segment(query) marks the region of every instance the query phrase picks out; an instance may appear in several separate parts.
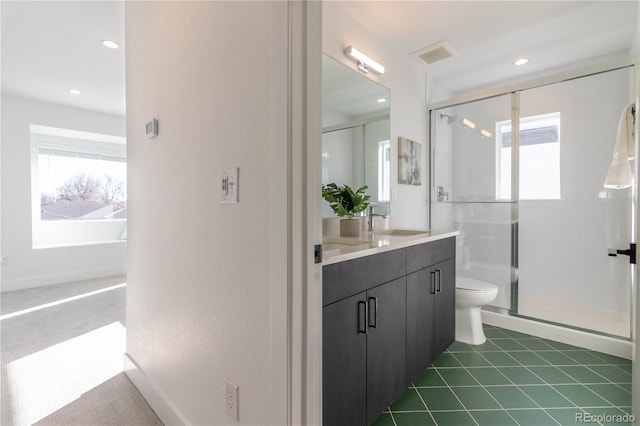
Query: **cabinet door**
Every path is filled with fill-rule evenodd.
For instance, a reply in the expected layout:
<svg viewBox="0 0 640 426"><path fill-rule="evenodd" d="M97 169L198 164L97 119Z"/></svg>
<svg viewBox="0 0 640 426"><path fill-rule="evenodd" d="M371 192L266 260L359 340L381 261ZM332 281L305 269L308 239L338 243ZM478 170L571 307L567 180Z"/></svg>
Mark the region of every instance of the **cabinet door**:
<svg viewBox="0 0 640 426"><path fill-rule="evenodd" d="M432 267L407 275L407 385L429 366L433 360L434 348L434 323L435 277L435 273Z"/></svg>
<svg viewBox="0 0 640 426"><path fill-rule="evenodd" d="M366 295L364 292L323 307L323 421L325 425L352 425L357 426L366 424L366 357L367 341L365 332L367 320L365 314Z"/></svg>
<svg viewBox="0 0 640 426"><path fill-rule="evenodd" d="M446 350L455 341L455 259L449 259L432 267L436 274L436 279L438 283L435 301L435 316L434 321L435 325L434 336L434 345L435 355L437 356Z"/></svg>
<svg viewBox="0 0 640 426"><path fill-rule="evenodd" d="M369 307L369 312L367 342L367 424L373 423L376 419L406 388L406 277L395 280L367 291L367 300Z"/></svg>

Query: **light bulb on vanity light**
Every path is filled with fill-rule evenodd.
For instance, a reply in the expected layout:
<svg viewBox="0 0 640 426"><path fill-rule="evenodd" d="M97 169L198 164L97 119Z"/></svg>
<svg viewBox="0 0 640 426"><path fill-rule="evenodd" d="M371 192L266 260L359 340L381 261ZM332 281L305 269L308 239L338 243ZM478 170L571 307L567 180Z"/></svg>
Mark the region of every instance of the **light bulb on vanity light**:
<svg viewBox="0 0 640 426"><path fill-rule="evenodd" d="M352 46L349 46L344 49L344 53L358 63L358 68L366 73L370 69L371 69L379 74L384 74L385 70L384 66L369 57Z"/></svg>

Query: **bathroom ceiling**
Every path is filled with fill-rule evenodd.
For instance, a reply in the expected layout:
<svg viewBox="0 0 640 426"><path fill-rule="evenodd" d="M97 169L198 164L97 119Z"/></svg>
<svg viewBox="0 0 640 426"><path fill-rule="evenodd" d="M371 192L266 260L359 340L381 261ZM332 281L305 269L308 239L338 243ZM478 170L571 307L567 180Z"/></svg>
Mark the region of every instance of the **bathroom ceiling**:
<svg viewBox="0 0 640 426"><path fill-rule="evenodd" d="M450 95L460 94L499 82L509 81L546 70L559 69L574 64L638 53L637 33L640 22L637 1L379 1L343 1L338 4L348 14L397 51L407 55L446 38L459 54L429 65L415 58L416 63L422 64L430 77L432 87L445 88ZM520 67L513 66L513 61L521 57L529 57L529 63Z"/></svg>
<svg viewBox="0 0 640 426"><path fill-rule="evenodd" d="M430 65L418 61L432 79L432 84L454 94L544 70L557 68L591 59L631 53L638 25L638 2L633 1L389 1L341 1L338 6L399 52L407 55L430 44L446 38L457 51L458 55ZM124 44L120 49L110 50L100 44L101 39L110 38L124 43L124 2L117 1L1 1L2 91L85 109L121 115L125 113ZM517 68L511 62L522 55L531 59L527 65ZM68 93L69 88L79 88L84 94L75 96Z"/></svg>
<svg viewBox="0 0 640 426"><path fill-rule="evenodd" d="M125 112L124 10L124 3L119 1L1 1L1 37L2 91L47 102L100 112L124 116ZM103 39L115 40L122 46L117 49L109 49L100 44ZM82 95L72 95L68 89L78 89L82 91Z"/></svg>

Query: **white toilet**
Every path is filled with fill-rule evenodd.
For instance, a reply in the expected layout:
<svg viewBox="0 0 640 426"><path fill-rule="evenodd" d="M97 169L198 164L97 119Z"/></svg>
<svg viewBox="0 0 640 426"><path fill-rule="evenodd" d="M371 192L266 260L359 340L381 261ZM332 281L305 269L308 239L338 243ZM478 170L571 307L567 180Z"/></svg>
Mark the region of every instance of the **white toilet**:
<svg viewBox="0 0 640 426"><path fill-rule="evenodd" d="M456 314L455 337L456 341L476 345L483 344L486 340L483 330L481 316L481 307L491 302L496 298L498 291L498 287L490 283L465 277L456 277L456 290L455 313Z"/></svg>

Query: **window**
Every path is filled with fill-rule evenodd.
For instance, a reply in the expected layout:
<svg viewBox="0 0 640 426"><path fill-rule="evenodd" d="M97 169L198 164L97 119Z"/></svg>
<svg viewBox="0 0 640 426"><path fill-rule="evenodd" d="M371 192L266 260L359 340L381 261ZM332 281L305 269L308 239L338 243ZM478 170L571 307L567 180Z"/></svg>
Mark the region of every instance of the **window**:
<svg viewBox="0 0 640 426"><path fill-rule="evenodd" d="M126 191L126 157L117 155L96 154L80 147L76 150L46 147L41 145L38 150L38 161L40 192L40 220L65 220L126 219L127 208Z"/></svg>
<svg viewBox="0 0 640 426"><path fill-rule="evenodd" d="M108 240L118 240L126 227L127 209L127 181L126 144L124 138L63 129L31 125L32 154L32 185L33 229L34 246L79 243L98 242Z"/></svg>
<svg viewBox="0 0 640 426"><path fill-rule="evenodd" d="M378 201L390 201L390 141L387 140L379 142L378 149Z"/></svg>
<svg viewBox="0 0 640 426"><path fill-rule="evenodd" d="M519 200L560 199L560 112L520 118L519 183ZM511 199L511 178L512 132L510 120L496 123L496 159L497 163L496 172L496 199Z"/></svg>

